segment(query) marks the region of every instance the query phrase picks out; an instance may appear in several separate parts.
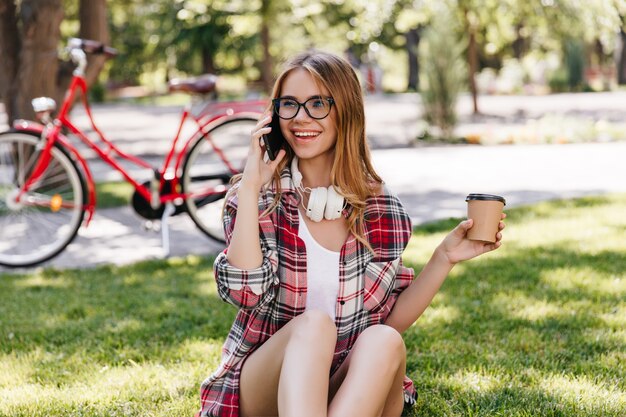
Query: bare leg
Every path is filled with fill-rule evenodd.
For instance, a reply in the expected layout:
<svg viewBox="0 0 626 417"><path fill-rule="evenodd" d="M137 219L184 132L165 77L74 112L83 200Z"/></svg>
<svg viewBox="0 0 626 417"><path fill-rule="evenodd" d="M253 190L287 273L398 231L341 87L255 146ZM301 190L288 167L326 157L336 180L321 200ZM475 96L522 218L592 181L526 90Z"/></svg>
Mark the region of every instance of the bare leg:
<svg viewBox="0 0 626 417"><path fill-rule="evenodd" d="M383 325L376 325L367 329L360 335L348 357L331 379L329 416L339 416L343 417L356 416L361 417L400 416L404 405L402 385L405 373L406 363L406 351L401 335L393 328Z"/></svg>
<svg viewBox="0 0 626 417"><path fill-rule="evenodd" d="M308 311L290 321L249 357L242 368L240 384L240 411L242 417L275 416L287 417L314 416L327 416L329 374L336 341L336 329L332 320L327 314L319 311Z"/></svg>

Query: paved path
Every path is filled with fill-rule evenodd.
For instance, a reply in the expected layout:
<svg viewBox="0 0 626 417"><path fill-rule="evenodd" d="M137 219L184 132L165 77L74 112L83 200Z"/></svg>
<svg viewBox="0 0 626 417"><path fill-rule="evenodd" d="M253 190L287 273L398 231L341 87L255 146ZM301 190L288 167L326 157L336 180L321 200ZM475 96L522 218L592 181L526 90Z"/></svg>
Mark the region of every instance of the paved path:
<svg viewBox="0 0 626 417"><path fill-rule="evenodd" d="M373 154L374 164L391 189L400 196L415 224L450 217L462 217L465 212L464 196L471 192L497 193L506 196L509 207L551 199L626 191L626 174L623 163L626 147L625 142L563 145L461 146L406 147L418 130L419 107L416 95L402 95L390 97L369 98L367 104L368 130L374 149ZM43 265L55 267L88 267L101 264L123 264L163 256L159 234L143 228L143 221L128 208L98 210L91 226L81 229L77 239L59 256ZM94 112L101 129L108 132L127 150L146 155L161 152L163 132L172 130L177 121L177 108L144 109L131 106L100 106ZM483 106L501 119L520 117L520 109L526 113L547 111L550 106L557 106L568 114L585 114L593 118L611 117L615 121L626 121L626 94L619 93L620 105L613 95L594 95L594 100L579 101L569 97L559 97L552 104L533 98L501 98L495 103L486 101ZM222 248L204 237L185 215L170 219L171 256L214 253ZM114 178L107 169L96 163L91 165L99 179ZM467 128L470 118L466 111L461 116ZM459 106L468 105L463 100Z"/></svg>

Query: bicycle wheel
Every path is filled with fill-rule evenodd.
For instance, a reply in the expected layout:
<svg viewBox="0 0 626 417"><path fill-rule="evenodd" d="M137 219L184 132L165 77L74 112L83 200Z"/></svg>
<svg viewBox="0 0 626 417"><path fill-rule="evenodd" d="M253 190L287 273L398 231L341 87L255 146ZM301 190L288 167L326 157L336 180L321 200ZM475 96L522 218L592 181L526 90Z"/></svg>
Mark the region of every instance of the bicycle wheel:
<svg viewBox="0 0 626 417"><path fill-rule="evenodd" d="M42 142L37 136L21 133L9 132L0 135L0 265L11 267L31 266L46 261L59 253L73 240L83 220L86 195L84 179L66 151L55 144L51 151L51 160L46 170L27 192L16 201L22 186L28 179L36 163L40 150L36 146Z"/></svg>
<svg viewBox="0 0 626 417"><path fill-rule="evenodd" d="M227 160L241 171L245 163L249 145L251 131L258 121L253 118L238 118L227 121L212 128L207 136L199 138L192 144L183 164L182 182L183 192L189 196L185 201L188 213L198 228L210 238L219 242L225 243L222 220L222 209L227 188L231 173L227 172L224 165L214 151L209 141L213 141L224 153Z"/></svg>

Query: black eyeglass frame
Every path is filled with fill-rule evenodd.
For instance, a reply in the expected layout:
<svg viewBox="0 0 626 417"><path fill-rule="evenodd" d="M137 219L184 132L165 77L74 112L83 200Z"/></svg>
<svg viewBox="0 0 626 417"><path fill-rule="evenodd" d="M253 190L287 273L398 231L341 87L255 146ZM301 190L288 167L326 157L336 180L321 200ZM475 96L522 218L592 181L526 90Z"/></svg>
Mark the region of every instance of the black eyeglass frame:
<svg viewBox="0 0 626 417"><path fill-rule="evenodd" d="M272 100L274 112L278 117L284 120L290 120L296 117L302 107L310 118L317 120L321 120L325 118L331 113L332 107L335 103L335 100L331 97L327 97L315 96L308 98L305 102L301 103L295 99L291 97L279 97ZM315 117L311 114L305 104L312 100L319 100L321 99L326 100L329 104L329 110L327 114L322 117ZM298 106L296 111L292 117L282 117L279 113L281 100L290 100L297 104Z"/></svg>

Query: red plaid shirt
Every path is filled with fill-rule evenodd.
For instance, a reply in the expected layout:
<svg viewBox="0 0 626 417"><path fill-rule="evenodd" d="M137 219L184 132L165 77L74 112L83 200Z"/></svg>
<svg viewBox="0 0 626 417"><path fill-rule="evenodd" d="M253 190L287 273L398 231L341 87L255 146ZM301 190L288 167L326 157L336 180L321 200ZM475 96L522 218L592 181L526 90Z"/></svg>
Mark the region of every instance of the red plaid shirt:
<svg viewBox="0 0 626 417"><path fill-rule="evenodd" d="M226 250L215 259L214 270L220 297L238 308L238 313L223 347L221 365L201 386L201 410L196 416L222 416L235 417L239 415L239 379L243 360L289 321L305 311L307 287L306 246L298 236L298 209L299 197L293 188L289 168L281 173L282 198L279 205L272 213L259 219L259 224L263 261L260 267L250 270L241 270L227 263ZM399 295L414 279L414 270L402 266L401 255L411 236L411 225L409 217L398 199L385 190L382 194L368 199L365 211L365 237L374 250L373 254L351 234L340 251L340 284L336 307L337 342L331 372L335 372L350 351L357 338L367 327L385 322ZM224 218L226 241L230 243L237 212L237 192L232 192L226 202ZM272 203L275 193L271 188L259 194L259 214ZM412 381L405 377L405 401L412 404L416 396Z"/></svg>

